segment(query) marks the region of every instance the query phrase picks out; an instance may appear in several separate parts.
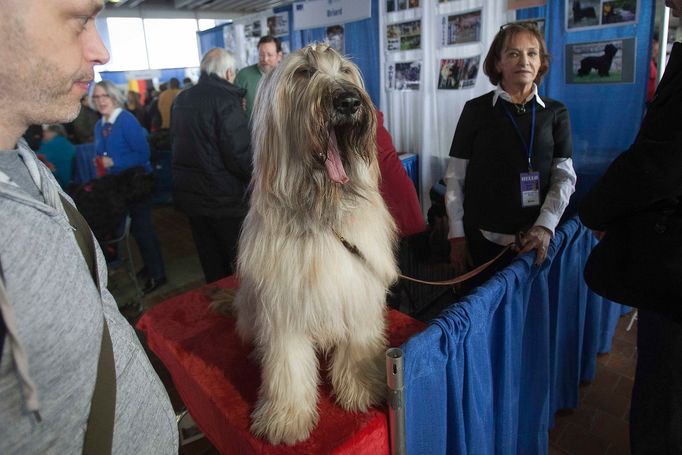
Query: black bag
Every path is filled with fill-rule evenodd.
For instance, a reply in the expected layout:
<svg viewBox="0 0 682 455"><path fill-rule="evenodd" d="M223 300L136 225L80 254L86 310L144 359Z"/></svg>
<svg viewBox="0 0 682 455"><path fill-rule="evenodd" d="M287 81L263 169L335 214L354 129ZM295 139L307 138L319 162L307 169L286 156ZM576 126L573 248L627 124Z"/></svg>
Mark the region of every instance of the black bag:
<svg viewBox="0 0 682 455"><path fill-rule="evenodd" d="M609 227L604 237L595 247L588 258L584 272L585 281L594 292L610 300L631 306L658 311L682 322L682 213L674 208L655 210L633 216Z"/></svg>

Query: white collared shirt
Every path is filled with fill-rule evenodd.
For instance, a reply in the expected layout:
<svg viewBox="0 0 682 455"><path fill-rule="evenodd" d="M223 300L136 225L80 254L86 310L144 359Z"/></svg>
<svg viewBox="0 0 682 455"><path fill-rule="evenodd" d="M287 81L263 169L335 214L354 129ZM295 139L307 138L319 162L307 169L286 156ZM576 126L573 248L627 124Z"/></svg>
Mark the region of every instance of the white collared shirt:
<svg viewBox="0 0 682 455"><path fill-rule="evenodd" d="M102 126L106 123L110 123L113 125L115 122L117 118L122 111L122 107L118 107L113 110L111 114L108 118L102 117Z"/></svg>
<svg viewBox="0 0 682 455"><path fill-rule="evenodd" d="M552 160L550 171L550 187L541 208L540 214L533 225L548 228L553 234L563 213L568 205L570 197L575 190L576 177L571 158L556 158ZM463 222L464 184L469 160L455 157L450 157L444 179L447 186L445 197L446 208L449 219L449 229L448 238L465 237ZM482 235L488 240L499 245L505 246L515 241L515 235L491 232L481 229ZM510 95L498 84L493 94L492 105L495 106L499 98L509 102L513 102ZM533 83L532 91L524 102L535 100L541 108L546 108L545 104L538 94L537 84Z"/></svg>
<svg viewBox="0 0 682 455"><path fill-rule="evenodd" d="M492 102L493 107L495 106L499 98L501 98L506 101L513 104L514 102L509 94L498 84L494 91ZM538 90L537 86L534 82L533 84L531 92L528 96L524 101L524 103L531 101L534 97L538 105L545 109L545 104L542 100L538 94Z"/></svg>

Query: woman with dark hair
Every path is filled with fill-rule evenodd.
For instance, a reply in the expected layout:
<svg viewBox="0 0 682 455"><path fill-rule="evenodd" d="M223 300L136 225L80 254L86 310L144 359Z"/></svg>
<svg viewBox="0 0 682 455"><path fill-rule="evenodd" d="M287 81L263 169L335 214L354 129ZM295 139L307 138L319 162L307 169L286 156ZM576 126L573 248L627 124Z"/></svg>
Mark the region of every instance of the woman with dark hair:
<svg viewBox="0 0 682 455"><path fill-rule="evenodd" d="M122 92L111 81L101 81L96 84L91 95L91 103L103 117L95 126L95 143L97 159L106 174L117 174L134 167L140 167L143 172L151 174L150 153L146 133L133 114L124 109L126 99ZM144 263L143 275L146 275L146 281L143 291L146 295L166 283L165 273L158 239L155 233L151 215L151 203L149 197L131 204L127 207L131 217L131 232L137 243Z"/></svg>
<svg viewBox="0 0 682 455"><path fill-rule="evenodd" d="M457 125L450 151L450 159L445 179L447 184L446 201L449 220L450 257L453 267L462 274L469 266L481 265L494 257L522 232L520 252L537 250L535 263L539 265L545 259L549 242L574 190L576 178L572 163L572 145L568 111L561 102L539 96L537 87L549 67L549 57L544 39L534 23L510 23L502 27L494 39L484 62L484 72L495 87L493 91L467 102ZM508 254L500 265L510 262L514 255Z"/></svg>

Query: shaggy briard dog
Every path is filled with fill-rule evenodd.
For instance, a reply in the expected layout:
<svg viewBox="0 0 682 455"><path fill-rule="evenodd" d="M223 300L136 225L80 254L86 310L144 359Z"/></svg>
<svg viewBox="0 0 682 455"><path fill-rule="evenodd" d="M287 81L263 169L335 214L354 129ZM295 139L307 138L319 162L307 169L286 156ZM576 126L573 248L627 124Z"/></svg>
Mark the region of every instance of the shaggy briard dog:
<svg viewBox="0 0 682 455"><path fill-rule="evenodd" d="M262 382L256 407L252 414L252 431L274 443L292 444L307 438L318 421L318 354L329 357L328 374L337 403L349 411L364 411L384 398L385 302L388 287L398 278L394 256L395 226L378 190L379 170L375 145L376 116L356 66L327 45L317 43L292 54L260 83L253 116L254 170L250 208L239 240L238 263L239 289L234 301L239 335L253 343L262 368Z"/></svg>

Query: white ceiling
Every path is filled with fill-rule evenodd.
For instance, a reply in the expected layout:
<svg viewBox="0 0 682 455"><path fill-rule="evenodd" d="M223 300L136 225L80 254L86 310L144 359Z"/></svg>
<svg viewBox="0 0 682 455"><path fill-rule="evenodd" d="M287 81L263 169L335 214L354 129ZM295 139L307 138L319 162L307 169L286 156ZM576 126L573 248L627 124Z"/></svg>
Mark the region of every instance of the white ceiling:
<svg viewBox="0 0 682 455"><path fill-rule="evenodd" d="M106 9L123 9L141 7L139 6L150 7L169 8L171 9L201 12L228 12L245 14L262 11L283 5L293 3L293 0L185 0L124 0L114 1L108 0L106 4Z"/></svg>

